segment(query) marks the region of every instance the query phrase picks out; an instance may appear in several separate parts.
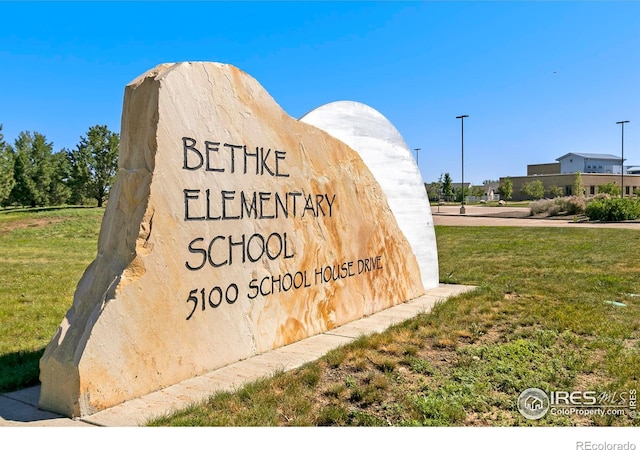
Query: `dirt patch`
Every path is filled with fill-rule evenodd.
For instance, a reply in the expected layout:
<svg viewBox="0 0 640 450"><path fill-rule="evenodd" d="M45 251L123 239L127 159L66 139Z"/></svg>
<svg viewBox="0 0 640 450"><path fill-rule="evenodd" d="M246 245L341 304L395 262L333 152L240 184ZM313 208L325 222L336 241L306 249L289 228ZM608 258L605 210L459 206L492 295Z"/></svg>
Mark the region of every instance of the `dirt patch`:
<svg viewBox="0 0 640 450"><path fill-rule="evenodd" d="M504 218L531 218L530 213L528 209L522 208L518 208L520 209L513 210L489 212L481 215L487 217ZM498 209L497 207L492 209Z"/></svg>
<svg viewBox="0 0 640 450"><path fill-rule="evenodd" d="M11 221L0 225L0 234L8 233L18 229L22 229L38 227L45 226L56 223L62 222L66 219L62 218L35 218L31 219L27 219Z"/></svg>

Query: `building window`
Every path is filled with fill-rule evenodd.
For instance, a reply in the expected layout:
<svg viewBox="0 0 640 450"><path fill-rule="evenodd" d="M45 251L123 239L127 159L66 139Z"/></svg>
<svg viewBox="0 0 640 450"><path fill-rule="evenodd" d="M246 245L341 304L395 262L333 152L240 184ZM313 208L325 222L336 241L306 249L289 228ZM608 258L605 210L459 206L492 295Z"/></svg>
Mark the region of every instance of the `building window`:
<svg viewBox="0 0 640 450"><path fill-rule="evenodd" d="M630 192L630 188L629 186L625 186L625 195L627 195L628 196Z"/></svg>
<svg viewBox="0 0 640 450"><path fill-rule="evenodd" d="M589 189L590 195L595 195L595 186L590 186Z"/></svg>
<svg viewBox="0 0 640 450"><path fill-rule="evenodd" d="M572 186L570 185L566 185L565 188L565 196L571 196L572 194Z"/></svg>

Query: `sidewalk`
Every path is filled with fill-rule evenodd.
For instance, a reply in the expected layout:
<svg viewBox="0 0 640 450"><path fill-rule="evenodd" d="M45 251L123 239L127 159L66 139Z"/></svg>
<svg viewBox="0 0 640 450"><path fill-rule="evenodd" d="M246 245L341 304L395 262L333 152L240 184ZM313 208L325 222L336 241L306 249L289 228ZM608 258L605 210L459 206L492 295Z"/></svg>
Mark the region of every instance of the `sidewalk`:
<svg viewBox="0 0 640 450"><path fill-rule="evenodd" d="M237 362L209 373L96 413L75 420L37 409L40 386L0 395L0 427L22 427L26 426L45 427L132 427L144 425L147 420L207 399L217 391L234 390L247 383L283 370L291 370L321 357L332 349L349 343L361 336L383 331L392 325L429 311L436 303L445 301L450 297L475 289L473 286L441 284L420 297L326 332L278 349Z"/></svg>
<svg viewBox="0 0 640 450"><path fill-rule="evenodd" d="M604 228L633 229L640 230L640 222L612 222L608 223L592 222L573 222L573 217L563 217L543 218L529 216L529 208L504 206L492 207L473 205L465 205L465 214L460 214L460 205L431 206L434 225L439 226L498 226L521 227L561 227L584 228Z"/></svg>
<svg viewBox="0 0 640 450"><path fill-rule="evenodd" d="M466 205L465 206L465 215L460 215L460 204L454 205L446 204L448 205L432 205L431 207L432 215L459 216L489 217L500 218L525 218L529 217L530 209L527 207L501 206Z"/></svg>

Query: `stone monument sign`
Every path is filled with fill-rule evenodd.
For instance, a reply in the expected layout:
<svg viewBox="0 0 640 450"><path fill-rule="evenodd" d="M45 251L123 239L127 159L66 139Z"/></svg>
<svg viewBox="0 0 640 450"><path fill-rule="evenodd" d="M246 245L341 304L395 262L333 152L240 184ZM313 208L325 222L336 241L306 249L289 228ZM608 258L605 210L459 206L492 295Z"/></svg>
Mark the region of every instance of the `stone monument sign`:
<svg viewBox="0 0 640 450"><path fill-rule="evenodd" d="M430 266L419 261L389 205L384 190L361 157L348 144L317 127L288 116L255 79L231 65L200 63L161 64L130 83L125 89L122 120L118 176L106 208L99 237L97 255L80 280L71 306L40 361L41 408L73 417L87 415L235 362L322 332L424 294L426 288L437 287L437 258Z"/></svg>

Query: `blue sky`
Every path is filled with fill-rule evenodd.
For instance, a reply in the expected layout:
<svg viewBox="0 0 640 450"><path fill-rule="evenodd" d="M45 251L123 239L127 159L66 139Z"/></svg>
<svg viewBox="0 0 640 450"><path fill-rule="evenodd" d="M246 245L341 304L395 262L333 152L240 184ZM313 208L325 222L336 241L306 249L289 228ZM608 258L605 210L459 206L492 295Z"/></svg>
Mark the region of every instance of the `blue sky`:
<svg viewBox="0 0 640 450"><path fill-rule="evenodd" d="M233 64L258 80L290 116L298 118L318 106L341 99L363 102L385 115L401 133L410 148L421 148L418 159L423 178L429 183L448 171L456 182L461 176L461 123L454 117L464 114L464 148L465 180L478 184L487 179L526 174L526 164L551 162L570 151L621 154L621 130L616 121L626 120L624 146L627 163L640 165L640 2L551 1L348 2L0 2L0 117L5 141L12 144L20 131L38 131L52 141L55 150L74 147L91 126L102 123L119 133L124 86L159 63L185 61L212 61Z"/></svg>

